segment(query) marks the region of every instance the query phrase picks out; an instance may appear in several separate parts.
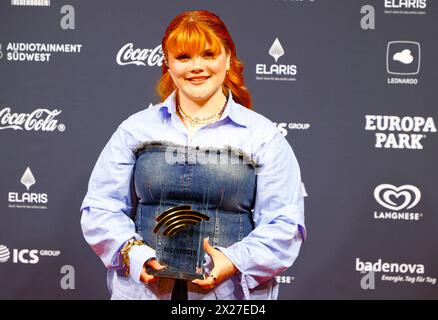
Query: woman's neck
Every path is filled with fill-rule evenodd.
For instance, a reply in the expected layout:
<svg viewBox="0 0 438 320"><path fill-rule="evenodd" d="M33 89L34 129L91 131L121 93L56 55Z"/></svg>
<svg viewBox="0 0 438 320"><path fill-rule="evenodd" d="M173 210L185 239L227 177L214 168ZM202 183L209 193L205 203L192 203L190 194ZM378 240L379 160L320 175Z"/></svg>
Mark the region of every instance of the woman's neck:
<svg viewBox="0 0 438 320"><path fill-rule="evenodd" d="M220 88L210 99L203 101L198 101L192 100L186 97L182 94L177 94L177 103L179 103L180 108L182 108L185 113L191 116L202 117L209 116L219 111L223 106L226 101L226 97Z"/></svg>

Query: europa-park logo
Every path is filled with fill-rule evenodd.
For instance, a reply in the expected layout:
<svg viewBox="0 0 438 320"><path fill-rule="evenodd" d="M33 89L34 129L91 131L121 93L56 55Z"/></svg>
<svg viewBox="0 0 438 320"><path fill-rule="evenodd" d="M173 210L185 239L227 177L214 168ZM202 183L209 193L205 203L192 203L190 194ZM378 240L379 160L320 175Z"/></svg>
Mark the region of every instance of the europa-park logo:
<svg viewBox="0 0 438 320"><path fill-rule="evenodd" d="M365 115L365 131L375 131L375 142L374 147L380 149L404 149L419 150L423 149L423 144L425 139L429 133L436 133L437 131L433 117L413 116L402 116L404 117L389 115Z"/></svg>

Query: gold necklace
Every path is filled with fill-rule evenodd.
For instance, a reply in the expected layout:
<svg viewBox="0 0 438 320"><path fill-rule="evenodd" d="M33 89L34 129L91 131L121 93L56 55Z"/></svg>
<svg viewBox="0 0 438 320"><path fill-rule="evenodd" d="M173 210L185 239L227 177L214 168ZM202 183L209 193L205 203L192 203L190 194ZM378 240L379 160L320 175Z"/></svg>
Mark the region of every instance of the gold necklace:
<svg viewBox="0 0 438 320"><path fill-rule="evenodd" d="M216 120L220 118L223 112L224 111L228 101L228 95L222 108L216 113L210 116L206 117L192 117L184 112L180 106L179 107L179 103L177 103L177 108L180 113L183 117L183 118L189 122L191 126L195 126L199 124L207 124L215 122Z"/></svg>

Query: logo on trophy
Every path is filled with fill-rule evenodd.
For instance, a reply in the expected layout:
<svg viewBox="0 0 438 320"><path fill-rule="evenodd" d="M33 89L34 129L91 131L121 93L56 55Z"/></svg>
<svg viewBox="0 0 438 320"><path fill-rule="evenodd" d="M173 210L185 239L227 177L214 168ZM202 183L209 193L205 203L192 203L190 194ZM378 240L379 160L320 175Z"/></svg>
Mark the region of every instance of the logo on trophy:
<svg viewBox="0 0 438 320"><path fill-rule="evenodd" d="M159 271L148 268L148 273L158 277L165 277L189 280L198 279L203 279L203 262L204 252L203 248L204 230L204 223L210 219L207 214L193 210L191 205L181 205L167 209L156 217L156 224L153 231L157 236L156 256L159 263L166 266L163 270Z"/></svg>

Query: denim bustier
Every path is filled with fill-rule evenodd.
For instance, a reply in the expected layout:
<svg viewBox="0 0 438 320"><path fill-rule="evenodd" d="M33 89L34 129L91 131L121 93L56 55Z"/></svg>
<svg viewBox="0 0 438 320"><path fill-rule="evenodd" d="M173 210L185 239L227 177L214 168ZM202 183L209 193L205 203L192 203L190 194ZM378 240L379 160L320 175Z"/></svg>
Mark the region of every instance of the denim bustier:
<svg viewBox="0 0 438 320"><path fill-rule="evenodd" d="M135 211L136 215L134 220L137 230L148 246L156 249L166 243L166 237L161 233L156 234L152 232L157 223L155 219L162 212L172 207L189 204L192 209L208 215L209 219L207 223L203 224L203 235L209 237L210 244L214 246L227 247L241 240L253 230L252 211L254 207L256 188L256 164L250 157L240 150L232 147L216 148L178 145L171 142L161 141L153 141L142 144L135 149L136 160L133 179L138 202Z"/></svg>

